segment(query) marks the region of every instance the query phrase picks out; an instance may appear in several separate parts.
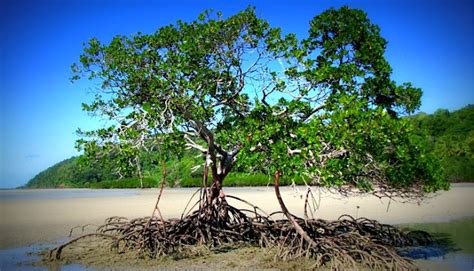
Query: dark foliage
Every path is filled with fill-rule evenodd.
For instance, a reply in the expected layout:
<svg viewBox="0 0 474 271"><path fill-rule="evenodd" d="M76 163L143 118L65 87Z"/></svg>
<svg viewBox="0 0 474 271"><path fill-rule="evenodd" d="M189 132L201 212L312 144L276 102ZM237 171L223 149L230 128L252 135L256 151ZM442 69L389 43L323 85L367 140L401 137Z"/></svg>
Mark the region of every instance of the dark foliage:
<svg viewBox="0 0 474 271"><path fill-rule="evenodd" d="M474 105L469 105L461 109L451 112L445 109L438 109L435 113L430 115L423 113L416 114L410 118L413 124L417 128L416 133L425 140L427 148L440 160L445 171L445 175L448 180L452 182L469 182L474 181Z"/></svg>

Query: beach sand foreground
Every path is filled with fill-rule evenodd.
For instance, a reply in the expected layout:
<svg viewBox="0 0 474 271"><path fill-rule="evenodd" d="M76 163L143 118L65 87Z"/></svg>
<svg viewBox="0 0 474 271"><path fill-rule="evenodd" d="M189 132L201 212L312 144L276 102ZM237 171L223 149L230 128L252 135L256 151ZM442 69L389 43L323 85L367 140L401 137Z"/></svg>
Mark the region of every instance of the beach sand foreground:
<svg viewBox="0 0 474 271"><path fill-rule="evenodd" d="M90 190L74 190L79 192L77 197L47 197L48 193L64 193L64 190L28 190L14 191L14 193L45 193L45 197L37 198L22 194L24 199L19 200L5 196L8 191L0 191L0 248L20 247L38 243L53 242L67 237L70 229L75 226L88 224L101 225L107 217L120 216L131 218L151 216L159 189L148 189L146 190L124 190L119 192ZM474 184L454 184L450 191L440 192L438 196L426 200L420 203L403 203L391 201L388 209L389 199L381 199L373 196L354 196L346 198L331 193L314 191L315 198L320 199L319 206L316 217L326 219L336 219L343 214L348 214L357 217L366 217L390 224L442 222L474 216ZM272 187L256 187L254 188L226 188L225 192L230 195L234 195L246 200L258 206L268 213L280 210ZM174 188L164 190L159 206L164 218L180 217L182 212L195 189L178 189ZM305 187L299 187L295 189L288 187L282 187L282 196L289 210L295 215L302 216L303 210ZM228 198L229 203L238 206L245 207L242 203ZM100 197L94 194L101 192ZM85 191L82 197L80 191Z"/></svg>

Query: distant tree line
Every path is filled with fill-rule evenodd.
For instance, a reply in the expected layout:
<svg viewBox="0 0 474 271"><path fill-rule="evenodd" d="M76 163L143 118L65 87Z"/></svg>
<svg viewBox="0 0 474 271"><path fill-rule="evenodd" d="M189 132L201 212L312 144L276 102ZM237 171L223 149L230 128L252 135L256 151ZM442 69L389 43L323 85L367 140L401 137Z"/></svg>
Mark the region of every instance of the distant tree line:
<svg viewBox="0 0 474 271"><path fill-rule="evenodd" d="M474 181L474 105L469 105L459 110L451 112L445 109L440 109L432 114L420 113L410 117L418 135L424 139L429 150L437 156L445 170L445 177L452 182L469 182Z"/></svg>
<svg viewBox="0 0 474 271"><path fill-rule="evenodd" d="M43 171L30 180L24 187L29 188L137 188L141 185L139 177L134 171L125 171L119 174L117 172L114 163L106 163L102 160L95 164L90 164L90 160L86 160L82 155L64 160ZM195 167L203 162L198 159L196 151L189 151L182 157L176 157L170 160L166 164L167 175L166 184L169 187L195 187L200 185L202 181L203 171L203 167ZM237 172L231 174L228 178L228 186L263 186L269 184L271 181L270 177L263 174L246 174ZM144 157L148 159L142 159L143 185L144 188L156 187L160 186L162 175L162 164L150 163L150 157ZM294 179L290 180L283 180L283 184L289 184L294 181L298 184L302 184L302 179Z"/></svg>

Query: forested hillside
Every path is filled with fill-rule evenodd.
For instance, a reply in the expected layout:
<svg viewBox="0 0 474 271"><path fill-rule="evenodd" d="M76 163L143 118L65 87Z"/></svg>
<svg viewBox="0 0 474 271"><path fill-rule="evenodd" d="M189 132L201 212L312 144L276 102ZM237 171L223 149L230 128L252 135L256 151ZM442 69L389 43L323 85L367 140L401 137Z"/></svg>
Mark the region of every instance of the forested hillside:
<svg viewBox="0 0 474 271"><path fill-rule="evenodd" d="M88 186L88 184L102 181L108 179L115 177L100 167L91 167L83 163L80 163L80 157L72 157L58 163L43 171L30 180L26 185L27 188L42 188L65 187L81 187Z"/></svg>
<svg viewBox="0 0 474 271"><path fill-rule="evenodd" d="M433 114L420 113L410 117L410 118L419 136L426 139L426 145L440 160L445 170L445 177L452 182L467 182L474 181L474 105L470 105L453 112L443 109L439 109ZM63 161L45 170L29 181L26 187L33 188L72 187L113 188L140 187L138 178L131 176L120 179L110 168L98 166L93 167L80 162L80 157L74 157ZM193 171L192 168L201 162L196 158L196 154L188 153L185 157L169 161L166 165L168 173L167 185L171 187L180 186L197 186L201 183L202 168ZM266 185L270 182L267 175L249 175L242 173L232 173L226 181L226 185L231 186L256 185ZM161 166L151 165L144 165L144 187L158 187L161 177ZM286 180L287 185L293 180Z"/></svg>
<svg viewBox="0 0 474 271"><path fill-rule="evenodd" d="M444 109L439 109L433 114L429 115L424 113L420 113L411 117L413 123L417 129L419 135L426 137L428 147L440 160L445 170L445 177L452 182L459 182L474 181L474 105L469 105L459 110L451 112Z"/></svg>

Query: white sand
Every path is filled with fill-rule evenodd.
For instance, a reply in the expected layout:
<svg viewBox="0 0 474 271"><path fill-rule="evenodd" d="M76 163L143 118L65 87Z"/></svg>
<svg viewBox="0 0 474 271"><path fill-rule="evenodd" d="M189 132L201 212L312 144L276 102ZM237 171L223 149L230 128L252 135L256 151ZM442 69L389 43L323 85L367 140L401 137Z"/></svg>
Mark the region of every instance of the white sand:
<svg viewBox="0 0 474 271"><path fill-rule="evenodd" d="M84 196L78 196L71 198L59 198L12 200L5 196L8 191L0 191L0 248L17 247L38 243L55 241L66 237L73 226L88 224L101 224L105 218L112 216L122 216L133 218L151 215L156 199L158 188L148 190L129 190L133 195L123 195L124 193L112 193L101 191L103 196L97 197L91 196L89 192ZM316 214L318 218L329 219L336 219L342 214L348 214L359 217L363 216L394 224L403 223L439 222L474 216L474 184L454 184L450 191L442 192L436 197L425 201L420 204L391 202L390 207L387 212L388 199L381 200L372 196L342 198L334 194L322 193L319 209ZM237 196L253 203L269 213L280 210L272 187L261 187L257 188L225 188L226 193ZM161 211L165 218L179 217L194 189L165 189L159 205ZM303 207L304 187L298 187L300 193L287 187L281 188L283 198L289 210L299 216L303 216ZM14 193L60 193L65 190L25 190ZM241 207L245 206L232 199L228 199L229 203Z"/></svg>

